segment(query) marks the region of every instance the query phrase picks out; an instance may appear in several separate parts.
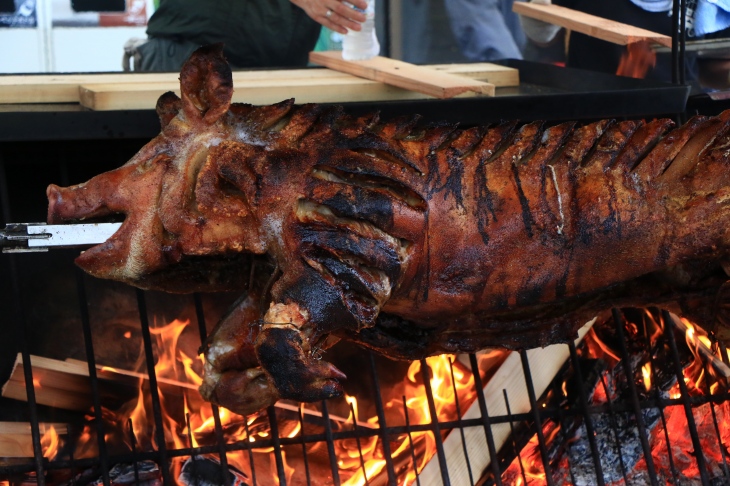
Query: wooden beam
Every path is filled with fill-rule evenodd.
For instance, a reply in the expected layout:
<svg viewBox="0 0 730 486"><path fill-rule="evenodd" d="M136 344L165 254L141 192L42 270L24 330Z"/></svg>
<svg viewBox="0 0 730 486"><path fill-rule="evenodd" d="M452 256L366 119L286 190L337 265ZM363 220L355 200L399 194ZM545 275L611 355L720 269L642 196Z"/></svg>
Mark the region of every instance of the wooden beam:
<svg viewBox="0 0 730 486"><path fill-rule="evenodd" d="M588 14L578 11L552 4L546 5L524 2L513 2L513 11L521 15L563 27L570 30L613 43L623 45L643 41L671 47L672 43L671 37L640 28Z"/></svg>
<svg viewBox="0 0 730 486"><path fill-rule="evenodd" d="M483 391L486 401L487 409L490 417L505 416L507 412L503 390L508 394L511 414L528 413L531 409L519 352L511 352L507 358L485 386ZM557 344L542 348L530 349L527 353L536 397L540 397L569 357L568 344ZM478 479L489 465L491 460L488 450L484 429L481 425L463 429L464 438L473 476ZM469 484L469 473L460 434L452 431L443 442L449 476L453 484ZM442 481L438 460L434 456L419 475L421 486L441 485ZM497 452L510 436L510 423L493 424L491 428ZM463 415L462 419L473 419L481 417L478 401L475 401ZM595 318L580 329L575 344L579 343L597 320Z"/></svg>
<svg viewBox="0 0 730 486"><path fill-rule="evenodd" d="M310 52L309 58L310 62L357 76L425 94L437 98L450 98L460 95L471 93L481 95L493 96L495 92L495 85L477 80L470 80L444 72L435 72L423 66L418 66L401 61L378 56L369 60L359 61L347 61L343 59L340 51L324 51L320 52Z"/></svg>

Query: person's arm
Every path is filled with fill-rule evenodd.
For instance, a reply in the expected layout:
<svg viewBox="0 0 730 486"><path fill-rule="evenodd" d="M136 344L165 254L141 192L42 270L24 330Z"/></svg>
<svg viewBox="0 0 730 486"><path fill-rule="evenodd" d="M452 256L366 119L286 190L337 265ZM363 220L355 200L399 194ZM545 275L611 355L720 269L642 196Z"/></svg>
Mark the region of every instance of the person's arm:
<svg viewBox="0 0 730 486"><path fill-rule="evenodd" d="M347 34L348 30L361 31L361 23L365 21L365 14L357 10L353 7L363 10L368 6L365 0L349 0L347 3L339 0L289 0L295 5L303 9L307 14L311 18L325 27L342 34Z"/></svg>

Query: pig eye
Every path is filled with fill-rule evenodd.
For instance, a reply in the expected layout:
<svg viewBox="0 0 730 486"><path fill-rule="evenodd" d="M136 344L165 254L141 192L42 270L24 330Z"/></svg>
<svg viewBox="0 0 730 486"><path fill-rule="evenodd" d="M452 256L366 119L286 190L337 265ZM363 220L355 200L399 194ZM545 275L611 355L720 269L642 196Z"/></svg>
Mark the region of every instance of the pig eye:
<svg viewBox="0 0 730 486"><path fill-rule="evenodd" d="M157 154L155 156L141 162L137 167L137 173L144 173L155 167L160 164L166 164L173 159L167 154Z"/></svg>

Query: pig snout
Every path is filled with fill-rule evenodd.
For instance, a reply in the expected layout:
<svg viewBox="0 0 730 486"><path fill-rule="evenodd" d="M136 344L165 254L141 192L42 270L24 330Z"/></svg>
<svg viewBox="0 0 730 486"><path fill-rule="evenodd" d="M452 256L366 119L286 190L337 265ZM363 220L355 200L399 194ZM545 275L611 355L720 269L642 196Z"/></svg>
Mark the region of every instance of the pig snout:
<svg viewBox="0 0 730 486"><path fill-rule="evenodd" d="M46 194L49 202L48 206L47 221L50 224L57 224L74 220L81 220L108 215L111 211L106 206L103 200L103 195L89 187L81 186L75 186L64 188L52 184L47 187Z"/></svg>

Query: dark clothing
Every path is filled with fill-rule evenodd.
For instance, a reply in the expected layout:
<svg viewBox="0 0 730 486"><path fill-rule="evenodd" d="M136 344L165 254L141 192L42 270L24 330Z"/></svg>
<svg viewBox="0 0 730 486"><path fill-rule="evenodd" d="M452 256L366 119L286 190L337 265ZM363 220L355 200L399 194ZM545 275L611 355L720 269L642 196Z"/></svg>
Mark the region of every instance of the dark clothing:
<svg viewBox="0 0 730 486"><path fill-rule="evenodd" d="M224 52L229 62L237 68L303 66L307 64L309 51L313 49L320 32L320 25L308 17L304 11L287 0L216 0L212 2L197 0L161 0L159 7L149 20L147 34L152 40L161 39L166 42L151 42L140 48L144 58L144 52L172 50L179 56L182 51L185 55L183 61L196 46L224 42Z"/></svg>
<svg viewBox="0 0 730 486"><path fill-rule="evenodd" d="M649 12L635 5L628 0L601 1L593 0L553 0L553 3L593 15L643 28L660 34L671 35L672 25L671 12ZM567 66L615 74L619 65L621 57L626 51L626 46L614 44L571 31L568 50ZM657 56L656 67L647 73L647 78L656 80L671 81L671 57L667 55ZM687 70L687 82L696 78L696 60L688 53L686 58Z"/></svg>

